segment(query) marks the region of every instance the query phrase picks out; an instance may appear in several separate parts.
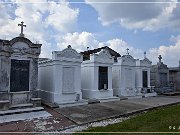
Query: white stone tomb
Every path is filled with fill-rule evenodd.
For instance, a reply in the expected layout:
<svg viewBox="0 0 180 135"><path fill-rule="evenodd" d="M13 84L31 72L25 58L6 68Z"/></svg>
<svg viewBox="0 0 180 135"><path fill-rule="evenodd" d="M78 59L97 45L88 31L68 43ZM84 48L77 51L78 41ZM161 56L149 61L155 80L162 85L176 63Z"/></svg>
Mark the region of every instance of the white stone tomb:
<svg viewBox="0 0 180 135"><path fill-rule="evenodd" d="M135 87L135 71L136 61L127 51L127 55L123 55L122 57L118 57L117 62L118 63L114 63L113 70L113 84L114 96L124 97L123 96L130 98L141 97L142 97L142 95Z"/></svg>
<svg viewBox="0 0 180 135"><path fill-rule="evenodd" d="M81 79L82 83L81 84L82 88L82 92L83 98L88 99L96 99L101 101L99 102L104 102L116 100L119 100L119 98L113 96L112 81L112 68L114 61L113 57L110 54L107 49L103 49L97 54L91 54L90 56L90 60L84 60L81 66L81 70L82 74L81 75Z"/></svg>
<svg viewBox="0 0 180 135"><path fill-rule="evenodd" d="M48 102L57 104L61 107L71 106L78 105L87 104L86 100L82 100L81 83L81 69L82 57L76 50L72 49L70 45L68 47L62 51L56 51L52 52L52 60L49 60L39 61L39 84L40 94L42 98L43 102L48 103Z"/></svg>
<svg viewBox="0 0 180 135"><path fill-rule="evenodd" d="M151 71L152 62L147 58L146 57L146 51L144 54L144 59L142 60L136 60L136 72L135 77L136 75L135 82L135 86L138 91L142 93L144 97L155 96L157 96L157 93L153 91L155 90L150 86L150 69Z"/></svg>

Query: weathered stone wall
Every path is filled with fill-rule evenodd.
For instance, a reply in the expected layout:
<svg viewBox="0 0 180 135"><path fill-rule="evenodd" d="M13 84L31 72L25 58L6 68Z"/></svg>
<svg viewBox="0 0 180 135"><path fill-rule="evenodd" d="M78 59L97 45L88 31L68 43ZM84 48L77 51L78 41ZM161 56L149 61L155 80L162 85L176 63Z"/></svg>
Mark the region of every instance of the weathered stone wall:
<svg viewBox="0 0 180 135"><path fill-rule="evenodd" d="M16 37L9 41L7 40L0 40L0 101L7 100L11 101L10 102L10 104L17 104L28 103L32 97L37 97L38 95L37 91L38 71L38 59L41 49L41 44L33 44L29 39L22 37ZM26 60L30 61L29 68L29 88L27 91L23 91L19 90L19 92L12 92L10 91L11 65L11 61L12 59L19 60Z"/></svg>

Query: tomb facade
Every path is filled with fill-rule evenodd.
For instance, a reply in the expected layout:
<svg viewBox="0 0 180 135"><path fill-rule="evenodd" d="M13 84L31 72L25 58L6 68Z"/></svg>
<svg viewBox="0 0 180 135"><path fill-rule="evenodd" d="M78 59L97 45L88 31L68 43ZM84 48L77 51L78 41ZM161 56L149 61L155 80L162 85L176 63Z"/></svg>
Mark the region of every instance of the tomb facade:
<svg viewBox="0 0 180 135"><path fill-rule="evenodd" d="M67 48L61 51L56 51L52 52L52 59L47 59L39 61L38 65L39 75L39 80L38 78L39 83L38 86L42 100L45 103L51 103L56 104L60 107L88 104L85 100L82 100L81 83L81 68L82 58L81 54L80 54L69 45Z"/></svg>
<svg viewBox="0 0 180 135"><path fill-rule="evenodd" d="M103 48L99 53L90 54L89 59L86 60L82 62L81 69L82 72L81 77L81 81L82 95L84 99L96 99L101 101L99 102L104 102L108 101L119 100L119 98L113 96L112 81L112 68L114 61L114 57L112 57L108 50L108 49Z"/></svg>
<svg viewBox="0 0 180 135"><path fill-rule="evenodd" d="M169 70L169 80L171 86L172 84L173 89L176 91L180 92L180 60L179 63L179 67L170 67Z"/></svg>
<svg viewBox="0 0 180 135"><path fill-rule="evenodd" d="M151 86L154 86L155 87L155 91L158 93L163 93L173 91L172 87L170 86L169 79L169 68L161 61L162 59L161 55L159 55L159 61L156 65L152 65L150 73Z"/></svg>
<svg viewBox="0 0 180 135"><path fill-rule="evenodd" d="M136 63L136 70L135 77L136 75L135 82L135 86L138 91L142 93L144 97L155 96L158 94L155 92L154 93L154 89L155 88L151 87L150 82L150 72L152 64L152 63L146 56L146 52L144 52L144 59L142 60L138 60L137 58Z"/></svg>
<svg viewBox="0 0 180 135"><path fill-rule="evenodd" d="M38 60L41 50L41 44L35 44L33 43L28 39L24 37L23 31L21 31L20 37L16 37L11 40L0 40L0 93L0 99L1 105L0 109L8 109L12 107L25 104L32 103L35 98L40 102L38 98L37 86L38 76ZM20 24L24 26L22 22Z"/></svg>
<svg viewBox="0 0 180 135"><path fill-rule="evenodd" d="M114 63L113 68L113 85L114 95L119 97L123 96L131 98L132 97L142 97L142 96L141 92L136 89L135 84L135 79L136 67L135 69L136 64L136 60L130 55L129 56L128 48L127 50L127 54L122 56L123 57L118 57L117 62L118 63Z"/></svg>

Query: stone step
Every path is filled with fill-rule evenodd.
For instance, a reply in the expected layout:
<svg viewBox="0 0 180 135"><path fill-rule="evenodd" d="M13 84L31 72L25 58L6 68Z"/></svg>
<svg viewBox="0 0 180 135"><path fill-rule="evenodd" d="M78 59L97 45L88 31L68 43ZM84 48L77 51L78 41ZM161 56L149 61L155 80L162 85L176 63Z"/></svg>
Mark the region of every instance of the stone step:
<svg viewBox="0 0 180 135"><path fill-rule="evenodd" d="M28 108L32 108L33 106L33 104L29 103L25 104L21 104L11 105L10 107L11 111L13 109L19 109Z"/></svg>
<svg viewBox="0 0 180 135"><path fill-rule="evenodd" d="M173 96L180 95L180 92L176 91L172 92L163 93L163 95L169 96Z"/></svg>
<svg viewBox="0 0 180 135"><path fill-rule="evenodd" d="M118 97L112 96L114 97L110 97L98 98L98 99L101 103L105 102L118 101L121 99Z"/></svg>
<svg viewBox="0 0 180 135"><path fill-rule="evenodd" d="M124 96L120 96L120 98L119 96L120 100L127 100L128 98Z"/></svg>
<svg viewBox="0 0 180 135"><path fill-rule="evenodd" d="M128 99L132 99L141 98L144 96L140 95L136 95L134 96L127 96Z"/></svg>
<svg viewBox="0 0 180 135"><path fill-rule="evenodd" d="M97 99L89 99L88 102L88 104L92 104L99 103L101 102Z"/></svg>
<svg viewBox="0 0 180 135"><path fill-rule="evenodd" d="M33 108L28 108L20 109L8 110L4 111L0 111L0 116L5 115L15 114L24 113L30 112L41 111L45 109L42 107L35 107Z"/></svg>
<svg viewBox="0 0 180 135"><path fill-rule="evenodd" d="M149 97L153 97L157 96L157 93L155 92L151 93L147 93L143 94L143 98Z"/></svg>
<svg viewBox="0 0 180 135"><path fill-rule="evenodd" d="M66 101L58 103L55 104L59 104L57 105L61 108L65 107L69 107L81 105L85 105L89 103L87 101L82 99L83 100L75 101Z"/></svg>

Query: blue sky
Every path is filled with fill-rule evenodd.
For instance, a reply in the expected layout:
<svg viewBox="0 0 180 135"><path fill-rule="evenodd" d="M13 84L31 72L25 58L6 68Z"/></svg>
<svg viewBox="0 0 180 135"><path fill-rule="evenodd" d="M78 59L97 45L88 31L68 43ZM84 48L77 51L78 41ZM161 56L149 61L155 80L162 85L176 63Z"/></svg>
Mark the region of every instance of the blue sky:
<svg viewBox="0 0 180 135"><path fill-rule="evenodd" d="M19 35L20 29L17 24L24 21L27 26L24 31L26 37L35 42L37 41L43 44L42 48L41 57L51 57L51 52L55 50L61 50L66 48L68 44L78 51L84 51L88 46L91 49L107 45L118 52L122 55L126 53L126 48L130 48L130 53L134 58L143 59L143 52L146 51L149 59L155 64L158 60L157 57L161 54L163 58L163 62L169 66L178 66L180 58L180 16L180 3L174 0L149 0L150 3L145 3L141 0L136 0L140 3L119 3L122 2L134 2L131 0L126 1L118 0L111 1L95 0L81 0L77 1L59 0L55 1L51 0L50 1L40 0L36 2L32 0L1 0L0 7L0 26L1 24L0 35L0 39L10 39Z"/></svg>

